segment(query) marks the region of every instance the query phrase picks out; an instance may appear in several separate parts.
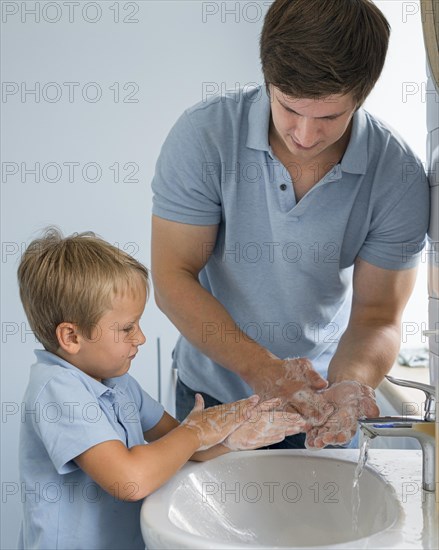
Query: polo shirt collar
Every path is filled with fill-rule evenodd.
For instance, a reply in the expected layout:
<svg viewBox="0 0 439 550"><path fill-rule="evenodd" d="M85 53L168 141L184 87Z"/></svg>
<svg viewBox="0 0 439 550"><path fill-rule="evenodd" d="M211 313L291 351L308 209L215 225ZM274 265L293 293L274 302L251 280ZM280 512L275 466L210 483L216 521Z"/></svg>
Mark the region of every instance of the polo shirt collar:
<svg viewBox="0 0 439 550"><path fill-rule="evenodd" d="M347 148L341 163L341 170L345 172L356 174L365 174L367 169L368 157L367 149L368 143L368 127L366 115L364 110L360 108L354 114L350 140ZM266 91L265 85L260 87L260 94L253 101L249 109L248 122L248 132L246 146L249 148L264 151L271 152L268 138L270 118L271 112L270 99Z"/></svg>
<svg viewBox="0 0 439 550"><path fill-rule="evenodd" d="M341 165L342 171L355 174L365 174L367 170L368 158L368 152L369 129L365 110L361 108L354 113L350 140L347 148L342 160Z"/></svg>
<svg viewBox="0 0 439 550"><path fill-rule="evenodd" d="M60 366L74 372L77 377L85 381L87 385L93 392L97 398L101 396L110 390L116 389L116 384L118 389L124 389L127 384L126 375L119 377L106 379L102 382L96 380L60 357L46 350L34 350L38 361L46 364Z"/></svg>
<svg viewBox="0 0 439 550"><path fill-rule="evenodd" d="M248 132L246 144L248 148L270 152L270 147L268 139L271 110L270 99L268 96L265 85L260 87L260 93L254 98L249 110L248 119Z"/></svg>

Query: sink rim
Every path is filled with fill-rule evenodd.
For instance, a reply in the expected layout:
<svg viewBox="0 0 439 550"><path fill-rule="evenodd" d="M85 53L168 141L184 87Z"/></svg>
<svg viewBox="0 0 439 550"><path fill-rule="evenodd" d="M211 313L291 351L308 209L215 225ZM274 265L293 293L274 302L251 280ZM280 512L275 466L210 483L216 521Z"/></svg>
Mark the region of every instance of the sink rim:
<svg viewBox="0 0 439 550"><path fill-rule="evenodd" d="M358 459L358 449L324 449L318 452L301 449L280 449L278 450L260 450L235 452L226 454L204 463L189 462L170 480L154 493L144 500L141 510L141 521L142 533L145 539L145 530L150 529L153 533L154 538L164 539L176 548L200 548L224 550L230 550L233 546L230 542L225 543L220 540L192 534L185 531L173 523L169 516L169 502L175 490L184 478L201 467L220 462L229 462L259 456L290 456L307 457L341 463L346 463L356 466ZM329 548L343 548L364 547L363 541L367 540L372 541L378 537L383 537L389 531L394 532L395 525L402 521L402 511L397 498L395 494L395 519L390 525L379 531L370 535L345 542L324 545L308 546L276 546L256 545L249 543L232 542L234 549L255 548L259 550L271 550L276 549L283 550L304 548L307 550ZM374 466L366 464L366 470L394 492L392 485Z"/></svg>

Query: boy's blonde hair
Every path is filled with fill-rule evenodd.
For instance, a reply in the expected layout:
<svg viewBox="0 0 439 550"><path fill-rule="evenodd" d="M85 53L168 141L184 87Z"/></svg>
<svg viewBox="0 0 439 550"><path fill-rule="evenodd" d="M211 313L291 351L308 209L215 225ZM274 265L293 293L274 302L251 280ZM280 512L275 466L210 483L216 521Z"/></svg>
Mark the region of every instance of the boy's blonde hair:
<svg viewBox="0 0 439 550"><path fill-rule="evenodd" d="M114 295L128 291L135 294L139 286L139 277L149 291L149 278L147 268L129 255L105 241L91 232L77 233L65 238L57 227L46 228L43 237L32 241L22 256L18 270L18 277L21 300L31 327L38 339L48 351L55 352L59 347L56 332L57 325L63 322L71 322L77 325L86 337L91 337L93 328L105 312L110 309Z"/></svg>

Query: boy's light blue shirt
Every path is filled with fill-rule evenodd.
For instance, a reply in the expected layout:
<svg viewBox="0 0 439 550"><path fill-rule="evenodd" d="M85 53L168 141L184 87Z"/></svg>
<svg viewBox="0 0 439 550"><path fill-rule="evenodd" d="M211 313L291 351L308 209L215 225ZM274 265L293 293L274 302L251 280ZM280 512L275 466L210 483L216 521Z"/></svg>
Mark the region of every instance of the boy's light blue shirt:
<svg viewBox="0 0 439 550"><path fill-rule="evenodd" d="M140 502L124 502L106 493L74 462L74 458L91 447L108 440L119 440L128 447L145 444L143 434L159 422L164 412L163 407L148 395L129 374L99 382L57 356L47 351L36 351L37 363L31 366L30 379L23 402L19 454L22 498L24 510L23 521L18 548L47 550L58 549L144 549L140 528ZM133 494L137 490L133 483Z"/></svg>
<svg viewBox="0 0 439 550"><path fill-rule="evenodd" d="M429 219L429 186L422 164L406 143L383 123L361 108L354 115L350 141L343 158L297 204L290 174L274 155L269 144L270 103L264 88L260 87L200 103L186 110L173 127L162 147L153 182L153 214L171 221L196 225L219 225L217 243L205 243L204 254L213 253L199 277L203 286L222 303L243 331L279 357L308 357L323 376L349 321L353 265L358 257L380 268L392 270L408 269L416 265L423 247ZM222 402L241 398L252 393L240 377L216 364L181 337L174 350L174 358L181 380L194 390L204 391ZM238 337L212 319L207 319L199 329L205 343L213 333L228 341Z"/></svg>

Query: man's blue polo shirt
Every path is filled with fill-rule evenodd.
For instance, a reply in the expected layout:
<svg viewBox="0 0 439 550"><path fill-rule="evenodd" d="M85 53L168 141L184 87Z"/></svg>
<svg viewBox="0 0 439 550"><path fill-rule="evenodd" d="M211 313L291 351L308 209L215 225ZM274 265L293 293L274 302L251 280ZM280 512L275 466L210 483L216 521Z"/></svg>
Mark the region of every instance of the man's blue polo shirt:
<svg viewBox="0 0 439 550"><path fill-rule="evenodd" d="M19 460L24 517L18 545L19 549L88 549L145 549L140 530L140 502L124 502L102 490L74 461L79 454L100 443L111 440L120 440L128 447L145 444L143 434L159 422L164 412L163 407L149 396L129 374L98 382L61 358L46 351L36 351L37 361L31 368L30 379L22 405ZM133 483L133 494L137 490Z"/></svg>
<svg viewBox="0 0 439 550"><path fill-rule="evenodd" d="M274 155L269 144L270 100L262 87L202 102L185 111L171 130L161 150L153 183L153 214L165 219L186 224L203 225L220 224L216 243L205 243L205 253L213 253L199 277L202 285L221 302L244 332L279 357L308 357L323 376L349 321L353 265L357 256L383 269L398 270L416 266L423 245L429 219L429 186L422 164L406 143L384 124L362 109L355 112L350 141L342 159L297 204L289 172ZM216 364L201 353L181 336L173 354L182 381L193 389L203 391L222 401L236 400L250 394L251 390L238 376ZM207 319L199 328L205 343L214 332L229 342L235 335L212 319Z"/></svg>

